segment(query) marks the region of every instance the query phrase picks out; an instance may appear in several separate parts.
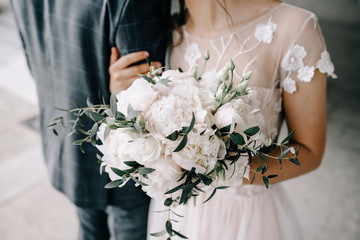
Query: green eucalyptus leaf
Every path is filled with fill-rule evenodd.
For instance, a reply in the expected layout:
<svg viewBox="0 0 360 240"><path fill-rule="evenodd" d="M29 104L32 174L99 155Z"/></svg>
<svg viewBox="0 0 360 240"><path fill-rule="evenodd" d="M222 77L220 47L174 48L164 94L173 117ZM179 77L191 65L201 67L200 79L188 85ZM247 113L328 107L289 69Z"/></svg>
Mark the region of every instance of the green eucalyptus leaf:
<svg viewBox="0 0 360 240"><path fill-rule="evenodd" d="M124 165L125 164L130 167L137 168L141 165L135 161L124 161Z"/></svg>
<svg viewBox="0 0 360 240"><path fill-rule="evenodd" d="M53 127L53 126L57 125L57 123L53 123L49 125L47 125L48 129L49 127Z"/></svg>
<svg viewBox="0 0 360 240"><path fill-rule="evenodd" d="M173 82L167 78L163 79L162 79L158 82L155 84L161 84L166 85L171 82Z"/></svg>
<svg viewBox="0 0 360 240"><path fill-rule="evenodd" d="M173 233L181 238L185 239L189 239L188 238L179 232L178 232L174 230L173 229Z"/></svg>
<svg viewBox="0 0 360 240"><path fill-rule="evenodd" d="M139 75L148 82L154 85L157 83L152 79L146 75L142 74Z"/></svg>
<svg viewBox="0 0 360 240"><path fill-rule="evenodd" d="M58 132L54 129L52 129L53 133L57 136L58 136Z"/></svg>
<svg viewBox="0 0 360 240"><path fill-rule="evenodd" d="M234 133L232 133L229 135L231 140L236 144L239 145L244 145L246 143L242 135L238 133L232 132Z"/></svg>
<svg viewBox="0 0 360 240"><path fill-rule="evenodd" d="M264 163L263 165L262 165L256 169L256 172L259 172L263 170L266 166Z"/></svg>
<svg viewBox="0 0 360 240"><path fill-rule="evenodd" d="M192 119L190 125L187 129L185 133L186 134L191 133L189 132L193 129L195 122L195 115L193 111L192 113Z"/></svg>
<svg viewBox="0 0 360 240"><path fill-rule="evenodd" d="M274 178L278 176L279 175L270 175L266 178L270 178L268 179L273 178Z"/></svg>
<svg viewBox="0 0 360 240"><path fill-rule="evenodd" d="M84 139L79 139L75 141L74 140L73 145L81 145L84 141Z"/></svg>
<svg viewBox="0 0 360 240"><path fill-rule="evenodd" d="M141 174L147 174L151 173L155 171L155 169L142 167L139 167L138 169L138 173Z"/></svg>
<svg viewBox="0 0 360 240"><path fill-rule="evenodd" d="M165 230L161 231L154 233L149 234L154 237L160 237L166 234L168 232Z"/></svg>
<svg viewBox="0 0 360 240"><path fill-rule="evenodd" d="M130 174L131 179L138 184L142 186L148 186L148 185L139 180L131 175Z"/></svg>
<svg viewBox="0 0 360 240"><path fill-rule="evenodd" d="M170 207L171 206L173 202L172 198L168 198L164 201L164 205L167 207Z"/></svg>
<svg viewBox="0 0 360 240"><path fill-rule="evenodd" d="M217 188L215 188L211 194L203 203L203 204L209 201L215 194L217 190Z"/></svg>
<svg viewBox="0 0 360 240"><path fill-rule="evenodd" d="M166 230L169 235L172 236L173 234L172 224L170 220L167 220L165 226L166 226Z"/></svg>
<svg viewBox="0 0 360 240"><path fill-rule="evenodd" d="M281 153L278 157L278 160L280 160L290 152L290 148L288 148L283 151Z"/></svg>
<svg viewBox="0 0 360 240"><path fill-rule="evenodd" d="M251 183L252 185L255 179L256 174L254 174L252 180L251 179Z"/></svg>
<svg viewBox="0 0 360 240"><path fill-rule="evenodd" d="M105 113L108 117L107 120L108 118L113 119L114 115L115 116L112 111L112 109L108 109L104 111Z"/></svg>
<svg viewBox="0 0 360 240"><path fill-rule="evenodd" d="M80 146L80 150L84 155L85 152L85 150L82 143Z"/></svg>
<svg viewBox="0 0 360 240"><path fill-rule="evenodd" d="M87 114L93 121L98 122L104 120L102 119L106 119L104 118L106 117L96 112L91 112L87 111Z"/></svg>
<svg viewBox="0 0 360 240"><path fill-rule="evenodd" d="M281 144L283 144L290 140L294 134L295 132L295 130L291 131L293 132L290 132L286 138L282 140Z"/></svg>
<svg viewBox="0 0 360 240"><path fill-rule="evenodd" d="M249 136L252 136L256 134L260 131L260 128L257 126L253 127L252 127L245 130L244 133Z"/></svg>
<svg viewBox="0 0 360 240"><path fill-rule="evenodd" d="M209 186L212 182L213 180L209 176L199 173L198 175L201 180L205 185Z"/></svg>
<svg viewBox="0 0 360 240"><path fill-rule="evenodd" d="M116 95L115 93L112 93L110 99L110 106L112 114L115 116L117 112L117 108Z"/></svg>
<svg viewBox="0 0 360 240"><path fill-rule="evenodd" d="M183 184L182 184L180 185L179 185L176 187L166 192L165 194L170 194L175 192L183 188Z"/></svg>
<svg viewBox="0 0 360 240"><path fill-rule="evenodd" d="M300 162L299 162L297 158L289 158L290 161L295 164L299 166L302 166Z"/></svg>
<svg viewBox="0 0 360 240"><path fill-rule="evenodd" d="M130 121L138 116L141 112L142 111L138 111L132 110L134 111L131 111L127 114L126 119L128 121Z"/></svg>
<svg viewBox="0 0 360 240"><path fill-rule="evenodd" d="M264 161L268 163L269 161L267 157L263 154L260 152L258 152L258 154Z"/></svg>
<svg viewBox="0 0 360 240"><path fill-rule="evenodd" d="M113 167L111 167L111 170L117 175L121 177L127 174L128 173L124 171Z"/></svg>
<svg viewBox="0 0 360 240"><path fill-rule="evenodd" d="M178 136L178 131L174 131L174 132L167 136L166 138L172 141L173 141L177 140Z"/></svg>
<svg viewBox="0 0 360 240"><path fill-rule="evenodd" d="M106 126L104 133L104 139L105 141L111 131L111 129L107 127Z"/></svg>
<svg viewBox="0 0 360 240"><path fill-rule="evenodd" d="M137 121L136 123L134 123L135 130L139 132L142 132L143 130L141 126Z"/></svg>
<svg viewBox="0 0 360 240"><path fill-rule="evenodd" d="M122 179L118 179L118 180L113 181L105 185L105 188L108 189L116 188L123 184L124 181Z"/></svg>
<svg viewBox="0 0 360 240"><path fill-rule="evenodd" d="M91 129L90 134L90 138L91 138L95 137L98 130L99 129L99 125L96 123L95 122Z"/></svg>
<svg viewBox="0 0 360 240"><path fill-rule="evenodd" d="M182 150L186 145L187 143L187 135L185 135L178 146L177 147L173 152L178 152Z"/></svg>
<svg viewBox="0 0 360 240"><path fill-rule="evenodd" d="M268 187L269 189L269 181L267 177L265 176L263 176L263 181L267 189Z"/></svg>

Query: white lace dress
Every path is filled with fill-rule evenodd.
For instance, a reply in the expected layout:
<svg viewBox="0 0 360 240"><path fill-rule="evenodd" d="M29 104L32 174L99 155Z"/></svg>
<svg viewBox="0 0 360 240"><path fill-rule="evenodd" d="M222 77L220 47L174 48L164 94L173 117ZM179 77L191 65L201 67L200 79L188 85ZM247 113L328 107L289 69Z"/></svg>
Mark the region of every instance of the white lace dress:
<svg viewBox="0 0 360 240"><path fill-rule="evenodd" d="M254 21L236 29L232 34L216 39L203 39L193 36L186 31L186 27L183 27L184 39L182 43L171 51L170 64L172 69L180 67L185 71L191 64L198 63L201 67L203 63L203 53L208 49L211 56L203 75L204 87L216 88L215 77L215 71L220 70L231 58L236 65L235 74L235 81L248 71L253 71L249 84L253 90L249 97L256 99L264 117L264 125L260 126L266 137L277 138L282 117L282 91L294 94L301 89L297 83L305 82L310 85L315 70L334 76L334 68L329 56L315 14L287 4L281 3ZM174 210L184 218L178 218L179 223L174 223L174 228L193 240L256 240L260 239L277 240L302 239L302 234L294 211L281 184L273 184L268 190L263 186L249 185L223 191L218 191L208 203L201 204L208 196L200 195L196 200L196 204L191 202L186 206L179 206ZM155 213L165 209L162 201L153 200L150 208L148 233L157 232L163 230L167 214ZM160 239L154 238L149 236L149 239Z"/></svg>

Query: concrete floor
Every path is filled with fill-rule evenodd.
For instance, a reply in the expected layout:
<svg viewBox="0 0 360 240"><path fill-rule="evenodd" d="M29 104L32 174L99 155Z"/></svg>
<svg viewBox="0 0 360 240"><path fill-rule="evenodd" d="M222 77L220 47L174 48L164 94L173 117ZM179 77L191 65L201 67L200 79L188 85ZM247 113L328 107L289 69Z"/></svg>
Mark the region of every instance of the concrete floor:
<svg viewBox="0 0 360 240"><path fill-rule="evenodd" d="M327 147L322 166L317 170L304 176L290 180L284 183L297 210L304 231L305 239L314 240L333 240L338 239L353 240L360 239L360 188L358 184L360 165L359 157L360 149L360 6L356 0L331 1L327 0L288 0L287 2L309 9L317 14L330 52L335 65L338 79L328 81L328 124ZM11 240L29 239L44 240L61 240L76 239L76 231L78 225L74 208L65 197L52 189L48 182L40 148L40 138L34 127L34 119L37 114L37 103L34 85L29 75L11 14L8 10L6 0L0 0L0 151L0 239Z"/></svg>

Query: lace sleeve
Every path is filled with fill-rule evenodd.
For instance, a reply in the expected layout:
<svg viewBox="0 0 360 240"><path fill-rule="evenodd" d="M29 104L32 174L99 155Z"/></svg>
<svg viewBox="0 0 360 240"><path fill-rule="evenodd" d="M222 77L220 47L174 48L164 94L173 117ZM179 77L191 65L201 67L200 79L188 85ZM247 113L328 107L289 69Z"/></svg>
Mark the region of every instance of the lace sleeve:
<svg viewBox="0 0 360 240"><path fill-rule="evenodd" d="M329 76L336 78L334 71L334 66L331 61L329 52L327 50L316 16L312 13L305 21L297 33L294 41L290 45L284 55L281 62L280 77L281 85L284 90L289 93L294 93L297 89L297 81L306 82L311 82L315 71L317 68L321 73L325 73Z"/></svg>

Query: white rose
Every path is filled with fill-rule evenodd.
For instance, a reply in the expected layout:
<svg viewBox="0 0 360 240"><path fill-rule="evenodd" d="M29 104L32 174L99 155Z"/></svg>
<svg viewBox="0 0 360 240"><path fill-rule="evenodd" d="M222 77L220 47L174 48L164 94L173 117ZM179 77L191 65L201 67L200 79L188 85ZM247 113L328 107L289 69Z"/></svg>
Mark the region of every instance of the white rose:
<svg viewBox="0 0 360 240"><path fill-rule="evenodd" d="M142 165L148 166L148 165L152 163L158 159L161 153L162 148L161 144L158 139L157 139L150 135L141 137L134 139L131 145L131 157L137 162Z"/></svg>
<svg viewBox="0 0 360 240"><path fill-rule="evenodd" d="M128 106L130 103L134 110L142 111L146 111L152 103L156 100L158 96L158 92L152 87L153 85L141 78L136 79L128 89L120 92L117 96L117 101L118 99L117 105L118 111L126 115Z"/></svg>
<svg viewBox="0 0 360 240"><path fill-rule="evenodd" d="M134 161L131 156L131 145L134 138L139 137L139 133L132 129L118 129L111 131L108 137L102 145L97 145L97 147L104 155L103 159L107 166L116 168L124 170L131 168L124 163L126 161Z"/></svg>

